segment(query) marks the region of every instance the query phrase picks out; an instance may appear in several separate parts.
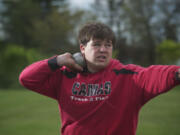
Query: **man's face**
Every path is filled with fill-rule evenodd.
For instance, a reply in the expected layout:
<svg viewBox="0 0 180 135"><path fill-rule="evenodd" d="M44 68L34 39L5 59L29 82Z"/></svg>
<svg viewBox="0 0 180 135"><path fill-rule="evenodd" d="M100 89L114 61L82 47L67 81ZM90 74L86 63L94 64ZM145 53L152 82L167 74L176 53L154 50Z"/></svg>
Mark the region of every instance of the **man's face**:
<svg viewBox="0 0 180 135"><path fill-rule="evenodd" d="M85 45L80 45L80 48L81 52L84 56L86 60L88 69L91 72L96 72L104 68L109 64L110 60L112 57L112 52L113 46L111 41L96 39L92 39Z"/></svg>

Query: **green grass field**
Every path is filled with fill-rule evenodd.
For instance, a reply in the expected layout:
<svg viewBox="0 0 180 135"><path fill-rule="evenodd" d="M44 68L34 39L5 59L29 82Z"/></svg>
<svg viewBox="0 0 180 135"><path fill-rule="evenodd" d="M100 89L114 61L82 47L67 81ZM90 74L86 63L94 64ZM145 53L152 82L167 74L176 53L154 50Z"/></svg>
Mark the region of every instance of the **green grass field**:
<svg viewBox="0 0 180 135"><path fill-rule="evenodd" d="M0 90L0 135L59 135L60 131L60 122L58 106L57 102L49 98L40 95L30 91L24 90ZM143 107L140 114L138 128L137 135L180 135L180 87L178 87L173 90L154 99Z"/></svg>

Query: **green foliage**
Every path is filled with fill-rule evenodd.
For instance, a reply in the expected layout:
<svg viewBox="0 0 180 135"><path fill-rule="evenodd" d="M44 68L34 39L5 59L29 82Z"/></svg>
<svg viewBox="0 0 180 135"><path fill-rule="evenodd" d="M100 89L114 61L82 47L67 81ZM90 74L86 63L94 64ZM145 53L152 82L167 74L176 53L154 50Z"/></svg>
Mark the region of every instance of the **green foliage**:
<svg viewBox="0 0 180 135"><path fill-rule="evenodd" d="M33 49L28 49L28 50L23 48L23 47L17 45L11 44L10 44L6 46L3 52L1 52L0 61L0 87L6 88L11 87L17 87L18 85L18 78L19 74L24 67L28 65L34 61L35 61L40 57L38 53Z"/></svg>
<svg viewBox="0 0 180 135"><path fill-rule="evenodd" d="M112 58L116 58L117 59L119 51L117 50L113 50L112 57Z"/></svg>
<svg viewBox="0 0 180 135"><path fill-rule="evenodd" d="M39 43L39 49L40 49L47 53L54 53L61 50L64 50L64 48L72 44L69 41L69 33L72 32L73 26L70 22L70 13L67 11L61 12L63 13L58 13L57 10L53 10L48 16L46 16L45 20L42 21L41 19L34 21L33 25L34 27L33 32L32 30L33 40L37 43Z"/></svg>
<svg viewBox="0 0 180 135"><path fill-rule="evenodd" d="M37 43L38 45L38 49L41 49L42 52L53 54L56 53L61 53L69 51L73 49L78 49L76 48L80 46L76 46L74 45L75 43L71 41L75 41L75 30L84 12L80 11L74 12L76 13L71 13L69 10L65 9L63 11L59 12L58 10L54 9L53 9L50 14L45 17L44 20L40 19L40 18L34 21L33 24L32 35L36 45Z"/></svg>
<svg viewBox="0 0 180 135"><path fill-rule="evenodd" d="M27 1L19 0L16 1L6 2L2 2L4 7L5 7L3 11L4 12L0 12L0 16L2 16L2 21L3 29L5 33L5 39L6 43L20 44L26 48L34 48L38 49L43 53L50 54L61 53L69 50L69 48L71 49L73 42L71 41L75 39L74 32L78 24L79 24L82 19L81 17L84 15L84 12L79 10L72 13L69 9L67 1L65 0L58 1L54 0L49 1L47 0L31 0Z"/></svg>
<svg viewBox="0 0 180 135"><path fill-rule="evenodd" d="M180 56L180 44L175 42L171 40L166 40L164 41L158 45L156 49L157 55L157 63L162 64L176 64L177 60L179 60Z"/></svg>
<svg viewBox="0 0 180 135"><path fill-rule="evenodd" d="M11 1L3 2L3 6L5 7L2 13L0 13L2 16L2 23L4 31L6 34L5 39L7 42L24 45L31 47L32 45L32 37L30 32L32 28L32 24L35 19L41 16L41 10L40 5L32 0L25 1L21 0L16 0L18 1Z"/></svg>

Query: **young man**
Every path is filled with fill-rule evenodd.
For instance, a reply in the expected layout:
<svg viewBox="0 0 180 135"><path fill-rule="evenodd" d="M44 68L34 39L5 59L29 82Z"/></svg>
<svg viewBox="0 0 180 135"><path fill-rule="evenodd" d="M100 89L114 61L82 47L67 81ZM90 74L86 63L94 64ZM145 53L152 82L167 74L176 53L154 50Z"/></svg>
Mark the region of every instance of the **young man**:
<svg viewBox="0 0 180 135"><path fill-rule="evenodd" d="M62 125L61 134L64 135L135 135L138 121L138 114L142 106L148 101L156 96L169 90L178 84L179 84L179 72L178 70L180 67L172 65L172 66L153 65L147 68L145 68L132 64L124 65L117 60L112 59L112 52L115 41L115 36L111 29L107 26L101 23L88 23L80 29L79 36L80 50L86 62L86 67L84 68L76 64L70 53L63 54L34 63L26 68L24 70L20 75L20 83L25 87L39 93L50 97L58 101L61 114Z"/></svg>

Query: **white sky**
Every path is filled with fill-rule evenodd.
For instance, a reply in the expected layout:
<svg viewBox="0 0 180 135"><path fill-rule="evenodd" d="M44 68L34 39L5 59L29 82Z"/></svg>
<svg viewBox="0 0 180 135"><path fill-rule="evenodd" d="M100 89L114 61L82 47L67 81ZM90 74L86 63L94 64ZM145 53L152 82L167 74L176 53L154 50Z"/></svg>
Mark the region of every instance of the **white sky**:
<svg viewBox="0 0 180 135"><path fill-rule="evenodd" d="M83 8L84 9L89 8L90 4L91 4L95 1L93 0L69 0L71 4L70 6L77 8Z"/></svg>

